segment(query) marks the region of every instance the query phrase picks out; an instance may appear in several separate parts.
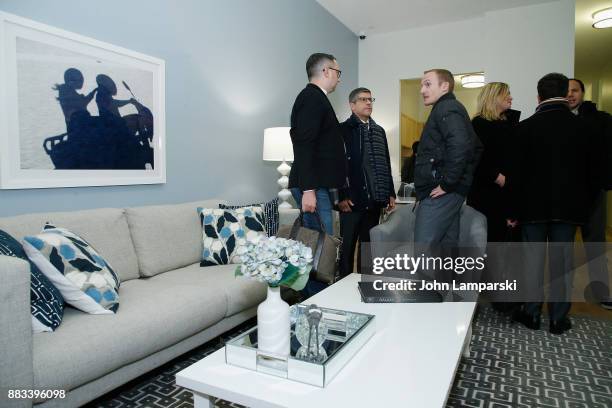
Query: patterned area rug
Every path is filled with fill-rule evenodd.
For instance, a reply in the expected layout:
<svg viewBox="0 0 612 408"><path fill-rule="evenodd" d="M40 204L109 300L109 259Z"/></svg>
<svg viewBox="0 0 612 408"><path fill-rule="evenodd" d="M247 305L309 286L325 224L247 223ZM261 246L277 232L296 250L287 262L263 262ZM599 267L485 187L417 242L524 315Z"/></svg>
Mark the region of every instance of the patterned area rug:
<svg viewBox="0 0 612 408"><path fill-rule="evenodd" d="M470 357L462 359L455 377L455 381L447 402L447 407L523 407L527 408L546 407L569 407L612 408L612 320L604 320L582 317L572 317L573 329L561 336L550 335L546 330L532 331L520 325L511 323L508 318L487 307L480 307L474 321ZM194 363L223 346L224 342L255 324L253 320L224 335L91 403L87 407L142 407L185 408L194 406L191 392L176 386L174 376L177 372ZM218 399L215 406L222 407L240 407ZM542 320L542 328L548 328L548 321Z"/></svg>

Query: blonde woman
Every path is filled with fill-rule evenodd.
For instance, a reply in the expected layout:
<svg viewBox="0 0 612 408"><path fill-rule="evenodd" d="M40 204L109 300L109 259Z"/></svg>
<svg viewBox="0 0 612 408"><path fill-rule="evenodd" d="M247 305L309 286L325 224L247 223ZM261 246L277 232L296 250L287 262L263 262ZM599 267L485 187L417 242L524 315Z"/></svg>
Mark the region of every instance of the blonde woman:
<svg viewBox="0 0 612 408"><path fill-rule="evenodd" d="M509 87L506 83L498 82L491 82L483 87L478 97L478 104L477 113L472 122L473 127L484 147L484 151L474 175L473 183L467 199L468 204L482 213L487 217L488 229L488 242L495 242L514 241L513 236L519 235L505 223L509 213L507 193L508 160L509 154L521 154L512 147L513 135L521 112L511 110L512 98ZM498 310L511 312L511 306L498 303L493 303ZM493 277L496 273L490 269L494 265L489 265L489 271Z"/></svg>
<svg viewBox="0 0 612 408"><path fill-rule="evenodd" d="M505 191L507 171L507 156L512 153L511 143L512 135L518 121L519 112L511 110L512 98L508 85L501 82L491 82L483 87L478 97L478 111L472 122L473 127L485 148L474 176L472 187L468 196L468 204L482 213L487 217L488 225L488 242L502 242L508 240L507 236L508 232L506 222Z"/></svg>

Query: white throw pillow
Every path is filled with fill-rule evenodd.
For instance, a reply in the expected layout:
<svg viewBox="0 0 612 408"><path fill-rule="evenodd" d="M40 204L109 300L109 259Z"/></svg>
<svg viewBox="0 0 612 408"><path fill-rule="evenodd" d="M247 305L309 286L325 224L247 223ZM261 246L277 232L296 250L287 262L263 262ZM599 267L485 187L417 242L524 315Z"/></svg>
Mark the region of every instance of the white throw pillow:
<svg viewBox="0 0 612 408"><path fill-rule="evenodd" d="M35 236L26 236L23 241L23 247L28 257L47 277L60 292L67 303L78 309L91 314L111 314L117 311L119 304L118 290L120 283L117 275L109 264L81 237L68 230L47 224L41 233Z"/></svg>

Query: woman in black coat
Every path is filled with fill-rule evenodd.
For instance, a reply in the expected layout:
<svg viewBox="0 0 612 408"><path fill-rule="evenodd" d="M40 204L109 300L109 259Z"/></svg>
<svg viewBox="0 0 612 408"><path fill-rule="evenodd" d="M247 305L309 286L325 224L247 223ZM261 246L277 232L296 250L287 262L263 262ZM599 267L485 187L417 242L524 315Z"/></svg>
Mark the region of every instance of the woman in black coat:
<svg viewBox="0 0 612 408"><path fill-rule="evenodd" d="M508 85L501 82L492 82L484 86L478 97L478 112L472 121L473 127L485 149L475 172L472 186L466 203L487 216L488 230L488 242L500 242L511 241L512 230L508 228L506 220L509 216L506 183L508 172L510 154L521 154L512 148L512 138L517 126L520 113L511 109L512 99Z"/></svg>
<svg viewBox="0 0 612 408"><path fill-rule="evenodd" d="M521 112L511 110L512 99L508 85L500 82L491 82L484 87L478 96L478 112L472 121L473 127L484 147L480 162L476 169L471 189L467 199L468 204L485 215L487 219L488 242L505 242L520 241L519 227L509 226L506 220L510 217L509 196L506 177L509 173L510 154L520 154L514 147L513 139ZM485 281L498 282L511 277L512 271L507 258L508 254L500 244L488 246L487 252L488 256ZM496 292L487 294L494 308L503 313L511 313L521 304L508 302L508 297Z"/></svg>

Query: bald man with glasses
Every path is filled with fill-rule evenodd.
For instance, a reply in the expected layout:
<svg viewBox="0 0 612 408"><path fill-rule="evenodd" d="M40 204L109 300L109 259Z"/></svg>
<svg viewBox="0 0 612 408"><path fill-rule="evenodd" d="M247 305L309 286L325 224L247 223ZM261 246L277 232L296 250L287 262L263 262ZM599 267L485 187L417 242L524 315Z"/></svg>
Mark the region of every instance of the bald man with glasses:
<svg viewBox="0 0 612 408"><path fill-rule="evenodd" d="M341 70L333 54L316 53L307 58L306 67L309 82L296 98L291 114L291 127L290 131L294 154L294 160L289 179L289 188L298 205L304 213L304 227L321 231L321 225L327 234L333 235L333 220L332 211L337 198L338 189L343 188L347 182L347 170L344 145L338 120L327 95L335 90L340 81ZM310 281L303 292L307 297L323 289L326 285Z"/></svg>

